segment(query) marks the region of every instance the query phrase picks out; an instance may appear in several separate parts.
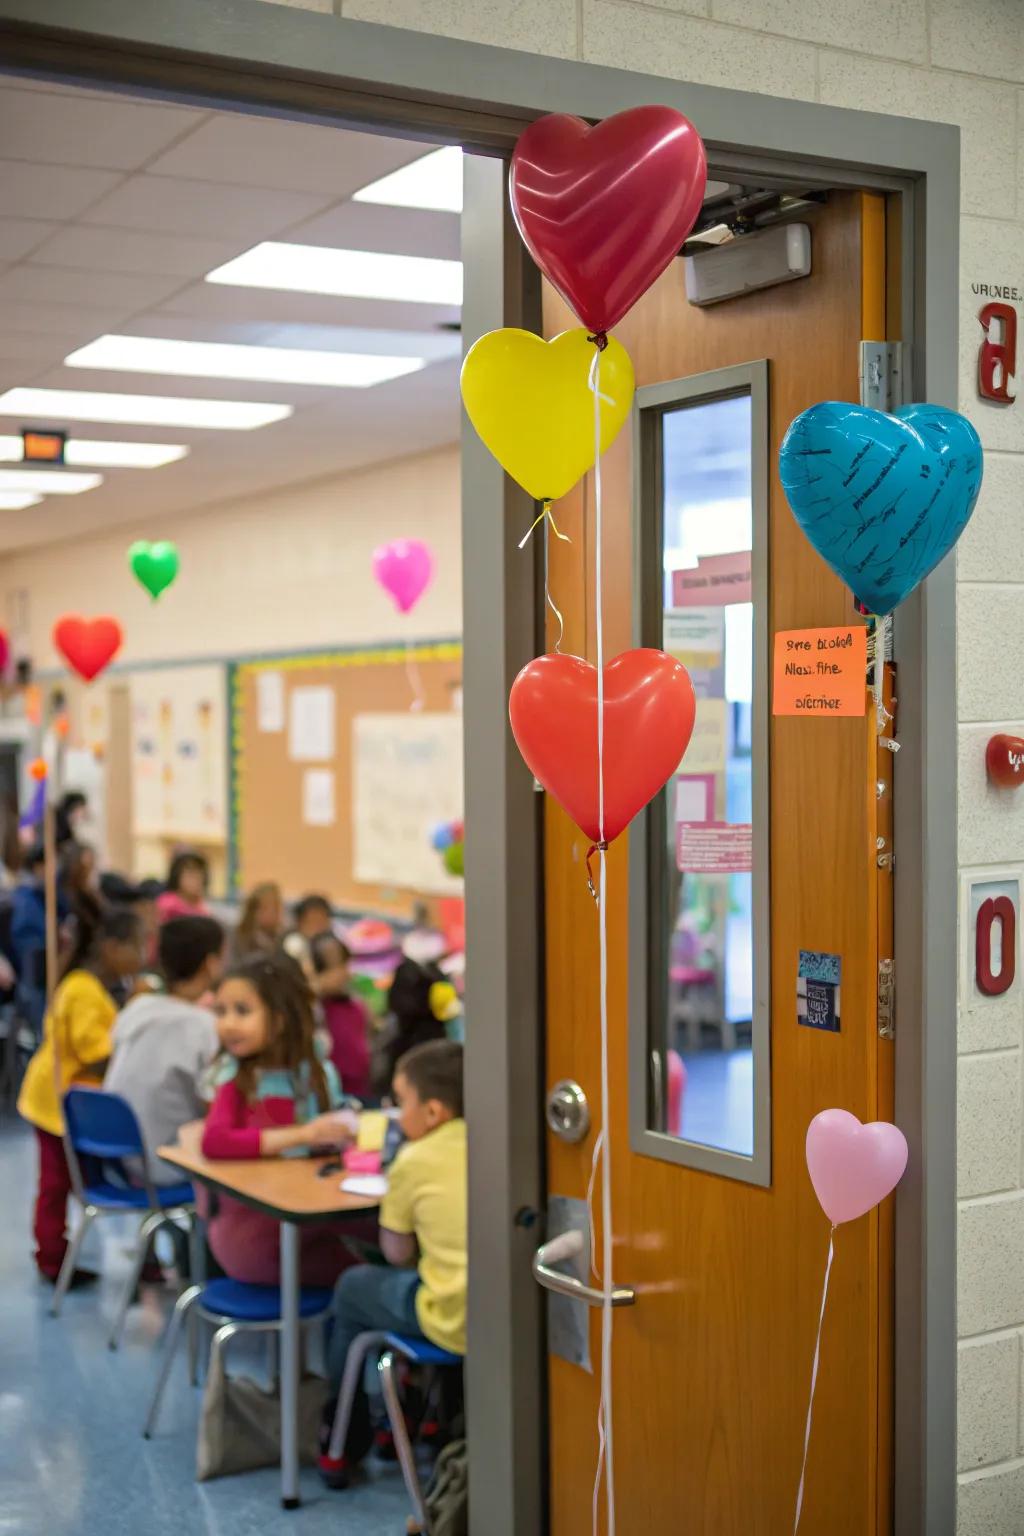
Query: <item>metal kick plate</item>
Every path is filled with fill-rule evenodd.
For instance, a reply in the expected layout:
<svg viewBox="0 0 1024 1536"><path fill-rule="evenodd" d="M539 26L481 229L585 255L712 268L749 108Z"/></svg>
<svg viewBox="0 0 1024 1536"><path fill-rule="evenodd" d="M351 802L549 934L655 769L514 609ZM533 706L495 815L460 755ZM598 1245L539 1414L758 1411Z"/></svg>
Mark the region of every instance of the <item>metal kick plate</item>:
<svg viewBox="0 0 1024 1536"><path fill-rule="evenodd" d="M590 1309L585 1302L547 1292L548 1352L592 1374L589 1335L589 1321ZM552 1195L548 1199L546 1233L548 1240L570 1230L580 1231L584 1241L583 1251L575 1261L568 1261L558 1267L576 1275L583 1283L590 1283L590 1224L586 1202L575 1198Z"/></svg>

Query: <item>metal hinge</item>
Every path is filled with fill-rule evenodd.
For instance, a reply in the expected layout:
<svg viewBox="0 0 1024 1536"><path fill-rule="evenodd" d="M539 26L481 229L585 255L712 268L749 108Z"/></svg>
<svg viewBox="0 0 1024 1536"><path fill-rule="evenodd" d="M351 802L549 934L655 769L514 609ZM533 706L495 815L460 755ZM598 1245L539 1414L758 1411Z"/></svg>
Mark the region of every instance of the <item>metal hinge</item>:
<svg viewBox="0 0 1024 1536"><path fill-rule="evenodd" d="M904 382L909 376L909 346L903 342L862 341L860 345L860 404L887 413L904 403Z"/></svg>
<svg viewBox="0 0 1024 1536"><path fill-rule="evenodd" d="M890 1039L894 1038L894 1018L895 986L894 963L893 959L881 959L878 963L877 1007L879 1038Z"/></svg>

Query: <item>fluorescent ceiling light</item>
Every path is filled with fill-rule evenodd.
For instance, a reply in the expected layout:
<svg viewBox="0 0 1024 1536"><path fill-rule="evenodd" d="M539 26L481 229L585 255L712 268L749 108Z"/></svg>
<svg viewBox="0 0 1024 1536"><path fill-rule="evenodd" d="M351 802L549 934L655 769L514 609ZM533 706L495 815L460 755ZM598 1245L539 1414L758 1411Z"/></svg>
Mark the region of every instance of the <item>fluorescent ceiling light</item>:
<svg viewBox="0 0 1024 1536"><path fill-rule="evenodd" d="M379 179L353 194L352 201L381 205L459 213L463 207L463 180L462 149L456 146L439 149L420 158Z"/></svg>
<svg viewBox="0 0 1024 1536"><path fill-rule="evenodd" d="M71 466L103 468L111 467L148 468L159 467L186 457L190 451L186 445L141 442L70 439L65 444L64 463ZM21 436L0 435L0 463L22 462L23 458L23 442Z"/></svg>
<svg viewBox="0 0 1024 1536"><path fill-rule="evenodd" d="M402 301L457 306L462 302L463 282L462 265L460 261L267 241L260 244L207 274L206 282L358 298Z"/></svg>
<svg viewBox="0 0 1024 1536"><path fill-rule="evenodd" d="M279 347L124 336L107 334L68 355L63 361L68 367L120 370L153 374L209 377L349 387L367 387L417 371L425 365L425 359Z"/></svg>
<svg viewBox="0 0 1024 1536"><path fill-rule="evenodd" d="M41 502L42 496L13 491L0 491L0 510L17 511L23 510Z"/></svg>
<svg viewBox="0 0 1024 1536"><path fill-rule="evenodd" d="M34 470L0 470L0 491L73 495L90 490L101 484L104 476L50 468Z"/></svg>
<svg viewBox="0 0 1024 1536"><path fill-rule="evenodd" d="M75 420L208 429L250 430L284 419L294 412L290 405L184 397L107 393L39 388L17 387L0 394L0 415L42 418L48 421Z"/></svg>

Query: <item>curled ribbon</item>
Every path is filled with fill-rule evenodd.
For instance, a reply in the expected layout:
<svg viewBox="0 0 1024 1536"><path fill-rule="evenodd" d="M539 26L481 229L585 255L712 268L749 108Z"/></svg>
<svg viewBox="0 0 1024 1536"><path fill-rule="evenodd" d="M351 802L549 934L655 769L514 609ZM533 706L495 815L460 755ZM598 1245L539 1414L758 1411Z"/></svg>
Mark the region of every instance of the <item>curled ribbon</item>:
<svg viewBox="0 0 1024 1536"><path fill-rule="evenodd" d="M542 502L541 510L519 543L518 548L523 549L539 524L546 519L550 527L561 541L568 543L572 542L568 535L562 533L555 522L551 510L552 503L550 498L545 498Z"/></svg>

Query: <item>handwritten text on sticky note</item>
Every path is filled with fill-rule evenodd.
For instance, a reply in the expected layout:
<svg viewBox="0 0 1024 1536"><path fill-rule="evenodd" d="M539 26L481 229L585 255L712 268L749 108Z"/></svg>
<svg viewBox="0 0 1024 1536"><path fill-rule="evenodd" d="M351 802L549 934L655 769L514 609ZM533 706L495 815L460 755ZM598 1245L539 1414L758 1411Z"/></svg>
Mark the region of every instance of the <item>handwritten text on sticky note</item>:
<svg viewBox="0 0 1024 1536"><path fill-rule="evenodd" d="M776 632L774 658L773 714L785 716L834 717L863 716L866 712L867 629L862 624L842 627Z"/></svg>

